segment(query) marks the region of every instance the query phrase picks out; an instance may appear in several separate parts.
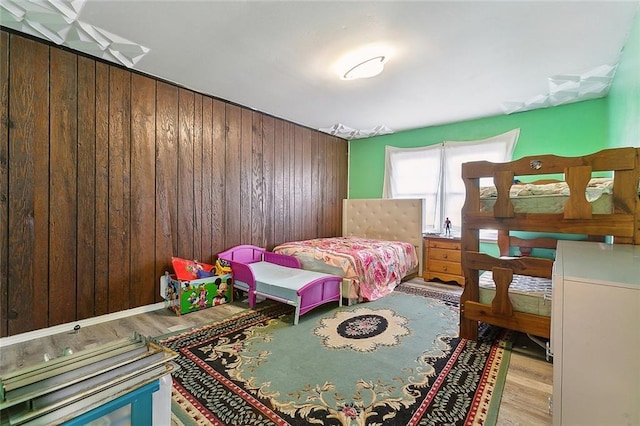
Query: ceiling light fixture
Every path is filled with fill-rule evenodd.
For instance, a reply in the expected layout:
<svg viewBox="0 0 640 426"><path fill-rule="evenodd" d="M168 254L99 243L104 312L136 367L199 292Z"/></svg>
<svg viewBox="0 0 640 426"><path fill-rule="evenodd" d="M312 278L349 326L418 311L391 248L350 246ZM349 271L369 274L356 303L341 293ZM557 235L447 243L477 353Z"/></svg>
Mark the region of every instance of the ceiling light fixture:
<svg viewBox="0 0 640 426"><path fill-rule="evenodd" d="M395 48L387 43L377 42L361 46L358 48L345 53L341 56L333 63L332 70L341 80L353 80L363 78L370 78L379 75L384 69L385 65L391 57L395 57L397 52Z"/></svg>
<svg viewBox="0 0 640 426"><path fill-rule="evenodd" d="M352 67L344 73L345 74L341 77L345 80L351 80L363 78L368 78L373 77L378 75L382 72L384 68L384 64L386 60L385 56L377 56L366 60Z"/></svg>

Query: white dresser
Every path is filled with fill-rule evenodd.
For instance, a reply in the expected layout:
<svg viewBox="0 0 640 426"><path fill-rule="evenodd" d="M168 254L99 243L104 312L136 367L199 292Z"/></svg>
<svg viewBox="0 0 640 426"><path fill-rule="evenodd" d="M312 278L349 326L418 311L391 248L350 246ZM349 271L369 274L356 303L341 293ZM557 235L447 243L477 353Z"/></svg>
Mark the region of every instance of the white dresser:
<svg viewBox="0 0 640 426"><path fill-rule="evenodd" d="M590 242L559 241L554 267L551 338L550 344L553 357L553 425L602 425L611 426L640 424L640 246L603 244Z"/></svg>

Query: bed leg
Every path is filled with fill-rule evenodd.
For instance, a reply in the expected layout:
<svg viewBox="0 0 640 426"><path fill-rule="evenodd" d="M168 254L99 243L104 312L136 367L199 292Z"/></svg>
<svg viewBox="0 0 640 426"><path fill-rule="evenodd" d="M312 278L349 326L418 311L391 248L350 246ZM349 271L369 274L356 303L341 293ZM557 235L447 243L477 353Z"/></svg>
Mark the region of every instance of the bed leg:
<svg viewBox="0 0 640 426"><path fill-rule="evenodd" d="M460 337L466 339L476 341L478 337L478 322L473 320L464 319L461 313L460 324Z"/></svg>
<svg viewBox="0 0 640 426"><path fill-rule="evenodd" d="M300 300L298 300L298 304L296 306L294 317L294 325L298 325L300 313Z"/></svg>
<svg viewBox="0 0 640 426"><path fill-rule="evenodd" d="M248 294L248 303L250 308L254 308L256 304L256 294L254 290L249 289Z"/></svg>

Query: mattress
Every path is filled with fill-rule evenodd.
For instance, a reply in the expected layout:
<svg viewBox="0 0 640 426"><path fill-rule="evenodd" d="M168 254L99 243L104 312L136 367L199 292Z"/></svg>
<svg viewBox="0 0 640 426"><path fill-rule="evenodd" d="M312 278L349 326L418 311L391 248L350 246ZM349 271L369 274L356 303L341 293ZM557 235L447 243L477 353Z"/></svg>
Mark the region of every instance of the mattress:
<svg viewBox="0 0 640 426"><path fill-rule="evenodd" d="M510 198L516 213L562 213L570 192L568 184L564 181L538 185L526 183L520 184L513 184L510 189ZM592 178L586 188L585 195L587 200L592 206L592 214L611 214L613 210L612 196L613 190L613 179L607 178ZM481 211L492 211L497 197L497 191L495 187L480 187Z"/></svg>
<svg viewBox="0 0 640 426"><path fill-rule="evenodd" d="M299 260L303 269L312 270L337 275L350 280L349 291L342 295L352 299L375 300L392 292L396 285L400 283L402 278L417 269L418 261L416 250L412 244L398 241L388 241L375 239L354 237L335 237L333 238L322 238L285 243L274 248L272 252L294 256Z"/></svg>
<svg viewBox="0 0 640 426"><path fill-rule="evenodd" d="M509 297L515 311L550 317L551 313L552 281L551 279L521 275L515 274L509 289ZM493 279L491 271L486 271L479 276L479 302L485 304L491 304L496 292L496 288Z"/></svg>

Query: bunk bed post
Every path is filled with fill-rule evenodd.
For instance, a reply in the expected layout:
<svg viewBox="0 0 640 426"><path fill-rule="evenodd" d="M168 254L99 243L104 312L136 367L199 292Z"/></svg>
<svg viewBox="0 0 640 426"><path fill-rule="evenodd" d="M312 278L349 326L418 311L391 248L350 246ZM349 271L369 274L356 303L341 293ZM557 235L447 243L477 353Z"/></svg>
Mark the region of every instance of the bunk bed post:
<svg viewBox="0 0 640 426"><path fill-rule="evenodd" d="M510 190L513 183L514 177L513 171L497 171L494 175L494 182L497 192L497 198L494 207L494 217L499 218L510 218L514 216L514 207L510 199Z"/></svg>
<svg viewBox="0 0 640 426"><path fill-rule="evenodd" d="M635 202L635 211L634 216L635 220L634 227L634 235L632 243L636 245L640 245L640 147L636 151L636 174L635 179L637 186L638 184L639 192L638 197Z"/></svg>
<svg viewBox="0 0 640 426"><path fill-rule="evenodd" d="M570 190L569 199L566 204L564 210L564 219L592 219L592 209L590 204L585 197L586 188L591 178L592 172L591 166L576 166L574 167L569 167L565 169L565 180L569 186Z"/></svg>
<svg viewBox="0 0 640 426"><path fill-rule="evenodd" d="M491 310L492 314L508 317L513 316L513 306L509 298L508 290L513 278L513 270L507 268L495 267L492 270L493 278L496 285L496 294L492 302L492 308Z"/></svg>
<svg viewBox="0 0 640 426"><path fill-rule="evenodd" d="M640 148L635 148L633 154L634 168L616 171L615 170L613 191L614 205L614 213L619 213L629 215L633 215L633 234L628 237L614 236L614 243L631 244L640 245ZM631 195L625 190L627 187L638 188L637 192Z"/></svg>
<svg viewBox="0 0 640 426"><path fill-rule="evenodd" d="M632 203L631 206L634 217L634 234L632 238L631 244L640 245L640 148L635 148L635 165L631 179L635 182L631 184L638 189L638 195ZM614 184L614 194L616 189Z"/></svg>
<svg viewBox="0 0 640 426"><path fill-rule="evenodd" d="M467 177L463 167L463 179L466 191L465 203L462 209L462 225L461 242L462 256L461 260L465 279L465 286L460 299L460 337L471 340L477 340L478 334L478 322L464 317L465 301L477 301L479 297L478 285L479 277L478 270L469 268L470 263L466 256L470 251L479 252L479 229L474 229L469 225L467 213L477 211L480 206L480 196L479 179Z"/></svg>
<svg viewBox="0 0 640 426"><path fill-rule="evenodd" d="M498 230L497 243L499 250L499 256L510 256L510 246L511 248L510 239L510 235L508 230Z"/></svg>

